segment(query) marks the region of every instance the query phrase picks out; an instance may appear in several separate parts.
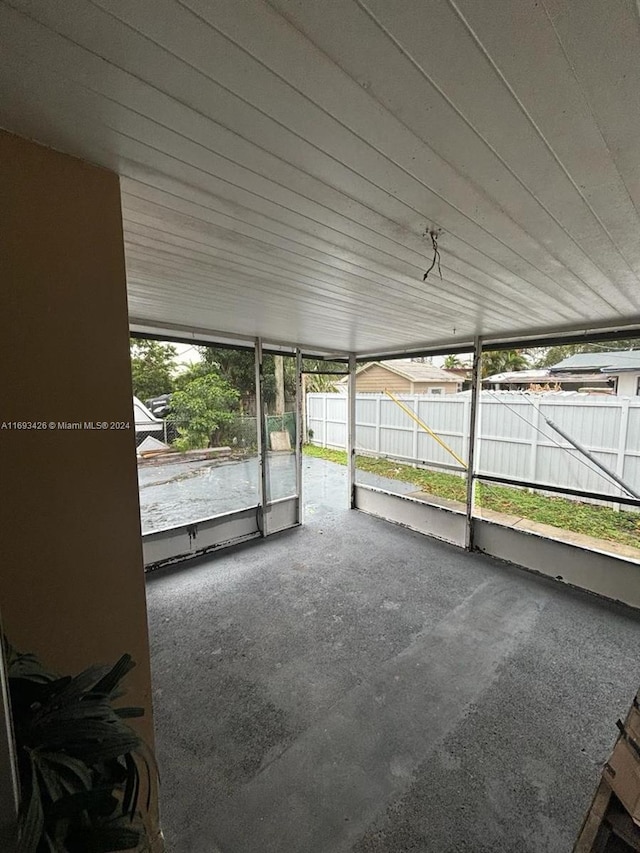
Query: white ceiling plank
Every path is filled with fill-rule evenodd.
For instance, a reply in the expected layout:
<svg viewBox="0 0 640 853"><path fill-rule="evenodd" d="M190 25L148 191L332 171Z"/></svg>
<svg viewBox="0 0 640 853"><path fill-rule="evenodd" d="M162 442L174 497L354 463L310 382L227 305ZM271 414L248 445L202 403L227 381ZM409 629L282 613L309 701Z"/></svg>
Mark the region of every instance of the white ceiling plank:
<svg viewBox="0 0 640 853"><path fill-rule="evenodd" d="M404 239L415 243L429 221L436 221L446 226L448 241L457 238L468 240L471 231L477 239L483 237L486 244L511 262L511 268L523 275L522 258L515 258L513 247L498 246L494 233L499 231L503 233L508 224L501 212L494 207L488 212L495 219L502 217L502 227L487 228L484 234L477 227L473 233L474 222L433 193L414 177L377 158L380 163L375 173L379 175L389 172L386 193L377 197L369 182L368 192L353 187L358 168L362 168L364 160L375 152L362 150L364 142L334 121L326 143L337 150L337 136L343 136L347 142L342 148L342 157L354 151L349 164L351 171L345 170L337 159L327 157L318 147L318 139L322 137L322 127L317 120L318 109L312 112L313 106L300 97L293 110L289 105L291 97L297 98L299 94L289 87L289 99L282 94L288 90L281 81L277 80L280 90L271 94L271 102L289 109L289 113L278 116L280 122L287 122L287 128L297 122L297 131L294 144L286 149L289 162L298 162L305 169L321 172L322 180L332 186L337 186L352 199L361 199L372 210L379 209L383 204L389 216L395 207L399 210L393 217L393 227ZM222 107L225 124L238 126L238 117L243 111L247 113L246 121L237 128L240 134L252 132L265 144L274 130L284 133L283 126L248 108L245 101L236 99L230 103L227 113ZM264 68L255 64L252 75L247 68L239 78L245 83L241 96L258 102L266 75ZM120 14L141 26L144 19L149 17L143 3L134 4L109 2L104 4L110 9L117 8ZM164 43L177 51L174 32L161 25L158 38L164 37ZM487 207L486 200L479 195L474 201L474 215L480 207ZM211 63L212 50L210 45L200 61ZM557 287L557 282L547 279L547 293L552 293ZM312 133L316 144L310 147L303 137ZM221 104L216 94L216 117L220 120ZM276 149L283 150L283 145L275 138L271 144ZM555 268L553 274L567 275L567 270ZM323 159L330 165L325 172L320 169ZM522 230L517 236L521 240L529 240ZM304 144L310 149L306 159L303 155ZM580 288L581 281L570 281L574 287ZM463 191L468 198L469 186L465 186ZM197 31L202 41L202 26ZM320 116L327 124L327 115ZM209 38L218 36L214 30Z"/></svg>
<svg viewBox="0 0 640 853"><path fill-rule="evenodd" d="M136 0L0 0L0 28L11 36L0 56L0 125L120 173L130 309L137 322L292 342L326 351L382 352L445 341L466 342L478 335L508 337L529 330L591 328L620 325L640 316L640 109L640 29L636 6L629 0L612 0L610 12L593 0L576 5L559 0L511 5L507 17L499 0L353 0L269 0ZM443 277L421 278L432 257L424 228L439 225Z"/></svg>
<svg viewBox="0 0 640 853"><path fill-rule="evenodd" d="M386 28L377 30L355 3L340 16L349 20L339 28L334 27L334 13L341 0L329 0L322 4L298 4L285 0L273 0L282 11L291 10L289 18L343 68L354 81L365 80L368 92L447 158L455 166L472 173L474 182L480 185L532 233L543 227L547 234L557 228L556 243L560 247L564 230L563 254L570 259L579 249L605 277L623 278L631 290L637 278L622 257L615 261L613 248L571 182L550 153L548 147L464 28L448 3L438 3L428 12L420 0L392 3L380 0L372 4ZM489 15L483 4L475 4L477 16L493 22L501 39L504 8ZM385 33L388 28L409 56L404 56ZM576 225L576 234L569 234L559 223L569 220ZM528 37L527 21L518 20L524 40ZM603 256L607 247L613 253L610 262ZM454 115L449 103L454 102L461 115ZM484 170L487 155L493 152L493 159ZM509 39L502 39L507 50L512 43ZM513 6L511 17L523 7ZM531 74L531 84L536 86L536 75ZM512 182L517 177L520 188Z"/></svg>
<svg viewBox="0 0 640 853"><path fill-rule="evenodd" d="M369 294L370 298L375 298L381 308L388 307L390 311L397 305L396 288L402 286L404 312L423 309L430 301L442 303L452 302L458 311L465 313L465 303L481 300L486 293L471 282L465 286L459 277L455 281L456 287L451 286L447 293L432 294L429 283L405 281L401 284L386 277L373 278L369 275L357 274L333 269L331 264L319 258L308 259L304 254L283 252L253 235L249 238L228 229L212 228L201 220L181 216L165 210L162 217L158 217L155 208L133 202L127 209L125 220L125 232L129 222L146 223L150 229L156 228L168 239L171 234L181 234L204 246L223 246L227 250L246 257L253 256L259 263L262 255L266 251L272 264L275 258L284 258L285 268L291 270L304 270L312 282L314 273L318 282L331 281L335 282L334 293L338 294L341 286L350 286ZM538 314L537 305L532 301L528 308L533 316ZM447 279L452 286L454 280L447 275Z"/></svg>
<svg viewBox="0 0 640 853"><path fill-rule="evenodd" d="M415 215L410 227L406 225L407 215L413 212L410 204L419 204L420 195L424 196L424 188L414 182L418 196L409 202L398 202L391 192L401 193L397 187L383 195L375 193L375 187L368 183L368 192L347 185L342 173L335 177L335 183L341 184L343 193L349 191L342 206L344 214L352 217L357 215L355 208L360 208L361 222L368 217L372 228L380 231L386 228L391 236L404 238L404 243L414 246L418 253L424 253L424 242L421 235L428 220L423 214ZM462 234L463 245L459 245L457 234L449 233L456 223L451 220L451 215L447 219L439 209L434 208L433 198L430 203L424 202L424 209L429 209L437 221L447 221L447 240L454 255L464 254L471 242L484 238L485 251L488 255L499 256L508 268L552 298L557 294L557 275L561 276L572 292L580 294L584 298L590 297L582 281L571 277L564 268L555 268L541 277L536 269L531 270L513 250L498 244L492 234L469 230L472 223L450 208L457 223L457 232ZM83 65L83 83L97 89L105 89L104 77L107 70L114 79L110 84L118 91L118 97L122 98L125 89L129 103L133 102L135 108L150 110L154 101L160 101L156 111L157 116L170 100L160 92L144 87L139 78L121 74L113 65L106 69L103 62L94 63L91 69ZM239 157L238 149L249 144L222 128L209 126L202 131L209 145L213 144L212 133L226 135L228 142L218 140L216 151L223 153L225 157ZM260 167L249 158L245 158L245 163L249 163L256 174L268 173L276 178L278 168L281 172L280 185L294 186L293 171L285 169L286 165L273 160ZM83 21L82 16L77 13L83 6L77 3L65 5L64 9L66 17L50 14L59 29L67 19L69 26L74 25L70 33L77 36L75 31ZM177 101L172 105L179 112L170 120L168 116L164 119L169 126L181 126L186 128L185 124L203 123L203 116L198 112L184 118L185 108ZM161 65L174 90L180 77L179 70L185 71L184 67L171 65L171 57L164 63L155 55L156 64ZM141 50L136 51L121 38L115 39L116 55L112 59L121 61L121 54L124 48L140 62ZM284 149L290 162L301 145L300 137L294 137L294 143ZM336 195L320 185L320 194L324 189L324 197L315 195L320 202L326 202L327 192L332 196L333 206L337 205ZM143 4L125 4L130 16L134 11L139 15L144 11ZM220 108L219 98L221 89L217 88L213 102L215 109L210 104L209 109L218 115ZM396 169L395 184L407 184L411 180L403 173ZM254 131L264 145L265 129L258 122ZM237 100L230 108L232 115L247 105ZM58 62L59 69L66 69L69 65L67 57L62 55ZM377 216L372 212L386 205L387 217ZM193 80L186 80L184 91L194 92ZM298 190L304 196L313 191L303 184ZM156 46L146 42L141 46L149 50L158 50ZM258 83L258 77L249 80L252 91ZM362 208L355 200L356 195L362 198L366 207ZM253 110L252 120L264 118ZM125 131L126 121L117 122L121 130ZM48 68L51 68L52 58L50 53L47 57ZM196 139L196 133L187 134L189 141ZM256 68L260 75L260 79L264 78L263 68ZM136 35L125 30L124 34L132 38ZM410 190L405 187L404 196L411 195ZM320 152L314 149L316 163ZM98 32L95 28L90 31L98 38ZM77 63L90 57L75 58ZM192 68L186 68L186 72L194 73ZM351 180L352 185L356 173L352 173ZM501 229L494 222L496 232ZM523 231L519 236L527 240ZM102 54L108 53L103 45ZM114 24L113 20L107 18L108 23ZM169 32L174 32L176 28L169 28ZM115 106L109 105L111 113ZM227 176L234 182L232 174ZM136 87L141 91L134 94ZM34 37L30 32L29 41ZM494 209L494 217L499 214ZM393 221L388 221L393 213ZM551 276L552 272L556 276L554 280ZM362 151L358 155L362 160ZM212 56L210 49L207 56ZM352 143L358 140L351 138Z"/></svg>
<svg viewBox="0 0 640 853"><path fill-rule="evenodd" d="M368 303L377 301L366 291L354 292L349 296L343 291L342 299L337 299L329 292L318 291L315 297L305 288L295 286L301 279L275 271L265 264L259 267L246 261L223 255L212 258L205 252L200 254L194 250L176 245L170 247L161 240L155 240L147 234L131 234L129 255L133 256L140 245L145 246L164 258L169 255L177 259L173 279L178 286L180 279L180 267L184 272L185 280L192 268L198 266L213 276L217 270L232 279L231 272L238 272L254 283L253 289L259 302L262 295L269 304L281 293L285 299L293 301L306 310L312 310L316 304L334 304L336 311L352 315L354 322L359 317L361 328L366 328L368 320L366 316L362 317L362 308ZM388 331L403 330L411 317L429 316L431 321L446 330L457 322L459 327L463 326L464 315L454 310L447 312L441 308L435 309L426 302L417 311L407 312L403 303L400 310L385 312ZM260 283L266 279L271 283L265 295L260 293ZM378 310L378 315L382 314L386 308L383 303ZM374 319L374 326L378 329L379 321ZM473 312L467 312L469 317L473 318ZM476 309L476 317L480 309Z"/></svg>
<svg viewBox="0 0 640 853"><path fill-rule="evenodd" d="M82 98L77 92L76 94L67 93L68 97L72 98L75 107L77 108L79 99L81 102ZM128 139L124 141L125 145L129 144L132 140ZM503 291L502 296L506 295L505 292L506 288L502 288ZM423 269L426 264L423 258L422 260L423 265ZM490 286L487 291L490 292L492 288ZM415 290L417 285L412 285ZM87 97L91 97L88 94ZM445 266L446 269L446 263ZM417 275L416 278L417 280Z"/></svg>
<svg viewBox="0 0 640 853"><path fill-rule="evenodd" d="M578 5L568 2L556 3L555 11L548 0L543 0L550 14L555 32L586 102L601 133L612 161L615 165L633 202L637 215L640 211L640 159L636 142L640 137L640 8L635 0L610 0L605 4L588 0Z"/></svg>
<svg viewBox="0 0 640 853"><path fill-rule="evenodd" d="M245 234L250 222L258 222L260 227L251 231L252 235L261 240L268 239L271 234L286 234L287 242L307 257L314 257L322 263L334 264L339 268L368 276L372 273L382 281L400 281L411 289L420 284L422 268L415 268L413 277L402 275L392 269L343 251L336 244L323 243L301 232L295 232L295 242L291 238L291 231L281 228L274 221L246 209L240 214L234 209L229 210L221 199L217 197L213 208L211 197L207 197L205 205L201 197L197 203L197 218L205 221L228 222L232 230ZM478 252L468 254L476 260L475 265L464 258L454 256L449 250L445 266L448 279L463 289L475 286L487 297L491 294L497 299L512 297L514 288L521 285L520 301L533 310L540 309L540 300L535 298L535 289L524 283L510 281L503 271L490 275L478 265ZM192 203L171 193L168 200L154 193L156 188L141 182L135 182L135 188L131 192L132 199L142 192L142 198L148 198L150 192L155 204L161 211L165 207L187 211L193 217ZM576 314L570 299L563 299L563 292L556 287L554 295L544 302L560 317L568 319ZM479 263L486 262L486 258L481 256ZM226 212L220 214L220 207Z"/></svg>
<svg viewBox="0 0 640 853"><path fill-rule="evenodd" d="M636 274L640 273L640 241L636 238L640 222L630 194L614 161L609 147L572 63L567 61L567 55L556 26L550 27L544 3L514 7L515 14L500 16L501 4L494 0L491 11L501 19L499 28L492 22L492 15L477 16L478 7L467 0L457 0L457 4L485 47L493 57L515 94L526 107L527 115L547 147L569 178L576 192L588 207L594 220L605 227L607 236ZM617 51L615 46L621 33L636 33L632 50L637 54L640 50L637 16L629 3L617 3L615 8L610 7L604 17L602 3L596 6L602 27L592 35L591 54L604 37L609 42L611 58ZM640 63L635 62L635 82L640 86ZM640 107L640 95L635 89L636 107ZM585 20L585 8L580 10L580 23ZM615 21L613 33L610 21Z"/></svg>

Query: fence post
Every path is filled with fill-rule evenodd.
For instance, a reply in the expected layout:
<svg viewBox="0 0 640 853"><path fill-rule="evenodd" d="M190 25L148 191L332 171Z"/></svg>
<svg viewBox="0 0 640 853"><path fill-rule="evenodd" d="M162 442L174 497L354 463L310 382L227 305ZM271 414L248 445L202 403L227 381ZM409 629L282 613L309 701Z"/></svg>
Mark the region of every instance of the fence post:
<svg viewBox="0 0 640 853"><path fill-rule="evenodd" d="M469 450L469 437L467 429L470 424L470 399L465 398L463 402L463 418L461 431L462 439L462 450L461 454L462 458L468 458Z"/></svg>
<svg viewBox="0 0 640 853"><path fill-rule="evenodd" d="M327 431L328 405L327 394L325 393L322 398L323 404L323 446L326 450L327 446Z"/></svg>
<svg viewBox="0 0 640 853"><path fill-rule="evenodd" d="M628 431L630 404L630 400L625 398L621 398L621 412L619 433L617 453L616 469L616 474L620 477L624 479L624 470L628 436ZM621 505L616 503L615 508L619 512L621 509Z"/></svg>
<svg viewBox="0 0 640 853"><path fill-rule="evenodd" d="M376 402L376 413L375 436L375 443L374 448L378 457L380 456L381 446L381 411L382 397L378 395Z"/></svg>
<svg viewBox="0 0 640 853"><path fill-rule="evenodd" d="M530 454L529 479L532 482L537 482L537 463L538 441L540 422L540 407L541 403L540 399L537 395L533 401L534 413L532 421L532 434ZM529 489L529 492L533 492L533 489Z"/></svg>
<svg viewBox="0 0 640 853"><path fill-rule="evenodd" d="M413 464L415 468L418 457L418 426L417 421L413 420L413 433L412 446ZM418 417L418 400L417 396L412 397L413 403L413 407Z"/></svg>

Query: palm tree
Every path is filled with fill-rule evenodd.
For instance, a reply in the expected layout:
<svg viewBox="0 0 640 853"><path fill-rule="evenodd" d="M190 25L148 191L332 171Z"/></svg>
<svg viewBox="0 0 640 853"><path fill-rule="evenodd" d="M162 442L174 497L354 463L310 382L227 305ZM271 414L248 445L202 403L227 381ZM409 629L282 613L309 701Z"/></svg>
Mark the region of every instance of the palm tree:
<svg viewBox="0 0 640 853"><path fill-rule="evenodd" d="M527 356L520 350L504 350L500 351L486 352L482 354L482 378L496 374L524 370L529 367L529 362Z"/></svg>
<svg viewBox="0 0 640 853"><path fill-rule="evenodd" d="M332 393L336 391L336 381L341 377L319 374L305 374L306 390L309 393Z"/></svg>
<svg viewBox="0 0 640 853"><path fill-rule="evenodd" d="M452 355L450 354L445 357L443 365L445 369L453 369L458 368L463 366L458 356L454 354Z"/></svg>

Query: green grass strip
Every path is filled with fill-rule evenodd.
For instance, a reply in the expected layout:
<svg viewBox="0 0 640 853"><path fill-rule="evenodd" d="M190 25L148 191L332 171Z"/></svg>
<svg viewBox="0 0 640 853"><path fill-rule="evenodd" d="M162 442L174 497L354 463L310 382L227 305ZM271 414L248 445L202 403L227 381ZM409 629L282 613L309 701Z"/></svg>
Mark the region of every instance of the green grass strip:
<svg viewBox="0 0 640 853"><path fill-rule="evenodd" d="M476 504L483 508L524 518L561 529L640 548L640 513L623 511L617 512L610 508L583 503L560 497L549 497L516 488L478 483L476 489ZM466 498L466 480L462 477L437 471L430 471L386 459L357 456L357 468L387 478L415 485L420 490L436 496L464 503ZM305 445L304 450L306 455L343 465L347 464L347 452L322 448L314 445Z"/></svg>

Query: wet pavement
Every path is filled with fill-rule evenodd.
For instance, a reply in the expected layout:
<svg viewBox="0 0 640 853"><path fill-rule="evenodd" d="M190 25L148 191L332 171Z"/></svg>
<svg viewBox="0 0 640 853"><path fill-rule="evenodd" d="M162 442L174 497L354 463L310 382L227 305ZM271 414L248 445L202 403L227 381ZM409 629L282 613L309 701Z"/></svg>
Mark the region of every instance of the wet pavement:
<svg viewBox="0 0 640 853"><path fill-rule="evenodd" d="M140 466L138 471L142 532L146 533L193 522L219 514L258 505L258 457L254 456L243 460L223 462L216 460L185 461ZM307 522L318 513L347 508L347 470L345 466L305 455L303 462L303 500ZM295 457L293 453L275 453L268 456L268 480L271 500L296 494ZM396 493L415 491L415 485L385 478L363 471L357 471L357 481Z"/></svg>
<svg viewBox="0 0 640 853"><path fill-rule="evenodd" d="M259 469L257 455L243 460L223 462L216 460L189 461L140 466L138 471L142 532L147 533L160 529L189 523L223 513L257 505ZM280 454L270 454L268 461L268 479L272 500L285 497L296 493L295 457L292 453Z"/></svg>

